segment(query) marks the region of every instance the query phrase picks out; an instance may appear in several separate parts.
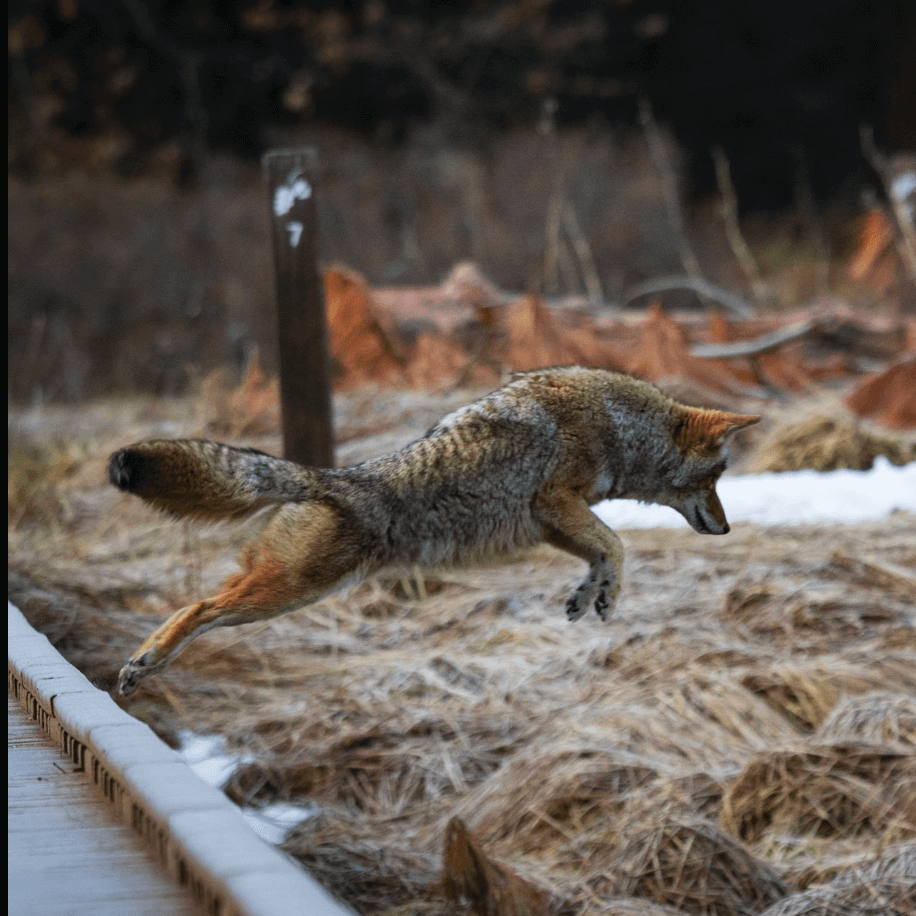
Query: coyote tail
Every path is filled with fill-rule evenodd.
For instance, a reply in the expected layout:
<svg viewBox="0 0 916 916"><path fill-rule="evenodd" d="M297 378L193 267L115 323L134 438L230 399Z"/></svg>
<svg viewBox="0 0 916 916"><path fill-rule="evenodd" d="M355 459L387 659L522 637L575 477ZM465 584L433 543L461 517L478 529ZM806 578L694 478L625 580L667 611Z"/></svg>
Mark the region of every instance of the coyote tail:
<svg viewBox="0 0 916 916"><path fill-rule="evenodd" d="M125 447L112 454L108 464L110 482L120 489L137 495L155 507L175 517L213 521L245 518L266 506L319 498L324 491L318 470L304 467L250 448L237 448L205 440L149 440Z"/></svg>

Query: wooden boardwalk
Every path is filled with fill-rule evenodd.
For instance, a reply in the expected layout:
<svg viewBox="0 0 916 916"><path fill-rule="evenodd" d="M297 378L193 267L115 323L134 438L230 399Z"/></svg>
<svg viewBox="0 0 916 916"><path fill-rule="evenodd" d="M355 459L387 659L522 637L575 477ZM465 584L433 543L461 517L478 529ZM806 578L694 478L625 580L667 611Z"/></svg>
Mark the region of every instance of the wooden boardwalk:
<svg viewBox="0 0 916 916"><path fill-rule="evenodd" d="M50 739L8 694L8 900L10 916L110 916L197 916L201 912L154 858L142 838L100 803L97 790Z"/></svg>
<svg viewBox="0 0 916 916"><path fill-rule="evenodd" d="M353 916L351 912L288 857L256 836L241 812L221 791L203 782L180 756L62 658L45 637L33 630L18 609L8 604L8 774L9 908L13 916L166 916Z"/></svg>

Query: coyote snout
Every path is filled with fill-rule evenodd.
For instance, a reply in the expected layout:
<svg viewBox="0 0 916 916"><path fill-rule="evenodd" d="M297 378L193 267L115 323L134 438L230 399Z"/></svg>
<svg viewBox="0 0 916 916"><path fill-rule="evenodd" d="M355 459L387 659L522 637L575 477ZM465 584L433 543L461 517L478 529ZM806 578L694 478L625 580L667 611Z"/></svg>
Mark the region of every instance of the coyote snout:
<svg viewBox="0 0 916 916"><path fill-rule="evenodd" d="M719 535L727 534L730 530L730 526L726 518L724 510L715 489L715 482L711 482L707 488L688 494L680 500L671 502L672 507L681 513L695 531L702 534Z"/></svg>

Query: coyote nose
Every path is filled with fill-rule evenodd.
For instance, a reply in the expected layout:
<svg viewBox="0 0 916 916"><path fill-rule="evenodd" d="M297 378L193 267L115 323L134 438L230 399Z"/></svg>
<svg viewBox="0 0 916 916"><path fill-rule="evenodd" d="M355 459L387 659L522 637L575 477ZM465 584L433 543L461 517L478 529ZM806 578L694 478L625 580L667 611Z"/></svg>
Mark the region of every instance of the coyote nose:
<svg viewBox="0 0 916 916"><path fill-rule="evenodd" d="M730 526L727 522L723 525L722 532L724 534L728 534L730 530Z"/></svg>

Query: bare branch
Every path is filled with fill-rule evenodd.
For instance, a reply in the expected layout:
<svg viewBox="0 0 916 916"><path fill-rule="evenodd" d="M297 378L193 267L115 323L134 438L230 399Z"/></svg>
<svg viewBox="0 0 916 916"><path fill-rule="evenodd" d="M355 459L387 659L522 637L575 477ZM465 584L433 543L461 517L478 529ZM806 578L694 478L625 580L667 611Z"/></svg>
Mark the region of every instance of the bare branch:
<svg viewBox="0 0 916 916"><path fill-rule="evenodd" d="M755 310L746 300L701 277L681 276L666 276L648 280L625 290L621 298L621 308L637 299L654 293L679 289L687 289L718 303L735 315L742 318L754 318Z"/></svg>
<svg viewBox="0 0 916 916"><path fill-rule="evenodd" d="M669 154L667 141L654 117L651 107L644 98L640 103L639 120L644 131L651 156L661 178L664 198L682 266L689 277L700 279L702 274L699 263L692 249L686 232L679 192L679 182Z"/></svg>
<svg viewBox="0 0 916 916"><path fill-rule="evenodd" d="M762 277L755 259L743 236L740 226L738 201L734 186L731 179L729 162L722 148L717 146L712 152L718 189L721 196L721 211L727 239L732 250L747 278L754 296L759 300L767 301L773 298L773 291Z"/></svg>
<svg viewBox="0 0 916 916"><path fill-rule="evenodd" d="M807 336L820 329L820 322L810 319L792 324L750 340L716 344L703 344L692 347L690 351L693 356L700 358L718 358L725 359L742 357L749 358L772 352L789 343Z"/></svg>
<svg viewBox="0 0 916 916"><path fill-rule="evenodd" d="M890 158L879 151L875 143L872 127L863 124L860 128L860 143L863 154L880 179L890 205L895 231L895 243L902 262L906 267L911 279L916 281L916 226L914 222L913 209L909 201L916 193L908 186L913 182L905 183L900 181L900 176L894 174L894 169ZM912 175L908 170L905 174Z"/></svg>
<svg viewBox="0 0 916 916"><path fill-rule="evenodd" d="M563 224L575 252L587 291L591 300L595 302L603 302L604 295L591 247L579 223L572 205L568 203L563 212Z"/></svg>

